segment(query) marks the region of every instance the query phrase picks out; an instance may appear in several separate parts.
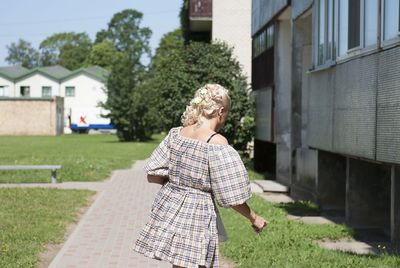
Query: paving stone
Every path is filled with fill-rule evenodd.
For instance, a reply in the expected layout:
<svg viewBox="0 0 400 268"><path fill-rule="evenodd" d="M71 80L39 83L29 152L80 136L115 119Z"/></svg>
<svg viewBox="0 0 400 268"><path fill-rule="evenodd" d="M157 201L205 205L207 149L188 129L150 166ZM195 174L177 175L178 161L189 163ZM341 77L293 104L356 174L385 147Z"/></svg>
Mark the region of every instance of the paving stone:
<svg viewBox="0 0 400 268"><path fill-rule="evenodd" d="M331 224L344 223L345 219L343 218L335 217L337 218L329 218L322 216L299 216L288 214L287 218L290 220L296 220L301 221L307 224Z"/></svg>
<svg viewBox="0 0 400 268"><path fill-rule="evenodd" d="M259 193L258 195L267 201L273 203L291 203L295 201L289 196L289 195L277 193Z"/></svg>
<svg viewBox="0 0 400 268"><path fill-rule="evenodd" d="M315 241L318 245L324 248L333 250L337 250L346 252L350 252L362 255L375 255L379 253L379 251L373 246L364 242L362 242L354 240L341 240L337 241Z"/></svg>
<svg viewBox="0 0 400 268"><path fill-rule="evenodd" d="M153 260L135 252L131 249L138 235L140 230L148 219L152 202L161 185L148 183L142 167L146 161L136 161L131 169L114 171L110 180L102 183L70 183L48 184L22 184L8 185L2 187L40 187L70 189L90 189L98 191L97 198L82 218L59 252L50 264L49 268L61 268L72 267L87 268L91 267L102 268L120 267L157 268L169 268L173 266L169 263ZM233 268L234 264L223 259L221 259L221 268Z"/></svg>
<svg viewBox="0 0 400 268"><path fill-rule="evenodd" d="M287 193L289 192L289 188L286 186L276 181L270 180L254 180L254 183L258 184L263 190L265 192L272 192L283 193Z"/></svg>
<svg viewBox="0 0 400 268"><path fill-rule="evenodd" d="M134 165L131 169L114 171L111 179L104 188L98 195L95 201L82 218L73 232L65 243L61 250L53 260L49 267L54 268L61 268L73 266L80 267L137 267L144 268L153 267L158 268L171 267L172 265L168 263L150 259L135 252L131 249L136 239L141 228L148 219L151 205L160 186L155 184L149 184L142 169L145 161L136 161Z"/></svg>
<svg viewBox="0 0 400 268"><path fill-rule="evenodd" d="M258 184L251 182L250 184L252 193L261 193L265 192L263 190Z"/></svg>

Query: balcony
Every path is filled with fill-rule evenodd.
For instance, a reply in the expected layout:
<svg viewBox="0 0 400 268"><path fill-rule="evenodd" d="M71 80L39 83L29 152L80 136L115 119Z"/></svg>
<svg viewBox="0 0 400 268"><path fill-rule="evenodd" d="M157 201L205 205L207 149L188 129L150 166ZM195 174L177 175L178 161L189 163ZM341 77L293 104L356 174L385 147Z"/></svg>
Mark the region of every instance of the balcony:
<svg viewBox="0 0 400 268"><path fill-rule="evenodd" d="M212 22L212 0L189 0L189 26L191 31L194 32L211 32Z"/></svg>

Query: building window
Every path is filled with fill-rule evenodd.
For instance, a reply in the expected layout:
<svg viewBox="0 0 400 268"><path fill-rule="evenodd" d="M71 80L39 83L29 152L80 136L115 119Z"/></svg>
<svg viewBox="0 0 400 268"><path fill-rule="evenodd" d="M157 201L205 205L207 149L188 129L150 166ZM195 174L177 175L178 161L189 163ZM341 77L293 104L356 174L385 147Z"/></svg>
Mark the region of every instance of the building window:
<svg viewBox="0 0 400 268"><path fill-rule="evenodd" d="M0 97L8 96L7 95L7 91L6 93L7 89L8 86L0 86Z"/></svg>
<svg viewBox="0 0 400 268"><path fill-rule="evenodd" d="M274 41L274 30L273 25L271 25L265 30L264 30L258 34L253 38L253 58L255 58L271 47L273 47Z"/></svg>
<svg viewBox="0 0 400 268"><path fill-rule="evenodd" d="M267 49L268 49L274 46L274 29L273 25L272 25L267 28Z"/></svg>
<svg viewBox="0 0 400 268"><path fill-rule="evenodd" d="M373 46L377 46L378 40L378 31L380 24L378 20L379 16L379 0L318 0L316 8L317 15L316 34L316 65L323 65L329 61L333 61L338 57L342 57L347 56L350 50L361 49ZM395 20L398 28L398 16L388 20L392 22ZM398 0L397 5L393 8L399 10Z"/></svg>
<svg viewBox="0 0 400 268"><path fill-rule="evenodd" d="M349 20L348 25L348 48L349 50L355 48L360 47L360 15L361 11L360 4L360 0L353 0L348 2L348 16Z"/></svg>
<svg viewBox="0 0 400 268"><path fill-rule="evenodd" d="M364 46L366 47L370 46L375 45L377 44L378 28L378 19L379 1L377 0L365 0L364 5Z"/></svg>
<svg viewBox="0 0 400 268"><path fill-rule="evenodd" d="M67 97L71 97L75 96L75 87L71 86L67 86L65 89L65 96Z"/></svg>
<svg viewBox="0 0 400 268"><path fill-rule="evenodd" d="M399 31L399 13L400 7L399 0L384 0L384 6L383 27L383 40L387 40L392 39L396 37L398 37Z"/></svg>
<svg viewBox="0 0 400 268"><path fill-rule="evenodd" d="M326 29L325 25L326 21L325 16L325 0L321 0L319 1L318 10L318 43L317 47L318 54L317 59L318 57L318 65L322 65L325 61L324 60L324 56L325 48L324 50L325 42L325 33Z"/></svg>
<svg viewBox="0 0 400 268"><path fill-rule="evenodd" d="M339 20L338 19L339 24L338 29L339 30L338 37L338 55L341 56L346 55L348 48L348 33L347 35L348 29L348 0L340 0L339 3L339 10L338 14Z"/></svg>
<svg viewBox="0 0 400 268"><path fill-rule="evenodd" d="M318 0L318 28L317 51L317 64L322 65L335 59L335 54L336 47L334 37L334 9L335 5L334 4L334 0Z"/></svg>
<svg viewBox="0 0 400 268"><path fill-rule="evenodd" d="M52 94L51 93L52 88L49 86L43 86L42 89L42 97L51 97Z"/></svg>
<svg viewBox="0 0 400 268"><path fill-rule="evenodd" d="M328 0L327 13L327 17L328 21L327 26L328 27L327 34L327 53L326 60L333 60L335 57L335 48L336 50L334 43L334 24L335 20L334 15L334 8L335 8L334 4L334 0Z"/></svg>
<svg viewBox="0 0 400 268"><path fill-rule="evenodd" d="M25 97L29 97L30 95L30 87L28 86L21 86L20 89L20 96Z"/></svg>

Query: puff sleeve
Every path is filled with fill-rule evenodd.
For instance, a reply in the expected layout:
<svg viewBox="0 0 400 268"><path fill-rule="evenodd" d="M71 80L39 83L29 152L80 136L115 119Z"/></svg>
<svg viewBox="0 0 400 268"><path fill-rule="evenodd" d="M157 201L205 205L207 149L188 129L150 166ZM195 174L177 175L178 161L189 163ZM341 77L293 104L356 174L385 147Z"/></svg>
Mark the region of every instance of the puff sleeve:
<svg viewBox="0 0 400 268"><path fill-rule="evenodd" d="M247 171L239 155L235 149L229 145L224 147L217 146L212 148L209 152L209 168L212 192L215 199L219 205L226 208L227 207L243 204L251 197L251 192L250 183Z"/></svg>
<svg viewBox="0 0 400 268"><path fill-rule="evenodd" d="M171 130L168 134L161 142L158 146L152 153L150 157L146 163L143 168L147 175L166 176L170 175L169 174L169 165L170 147L169 143L170 135Z"/></svg>

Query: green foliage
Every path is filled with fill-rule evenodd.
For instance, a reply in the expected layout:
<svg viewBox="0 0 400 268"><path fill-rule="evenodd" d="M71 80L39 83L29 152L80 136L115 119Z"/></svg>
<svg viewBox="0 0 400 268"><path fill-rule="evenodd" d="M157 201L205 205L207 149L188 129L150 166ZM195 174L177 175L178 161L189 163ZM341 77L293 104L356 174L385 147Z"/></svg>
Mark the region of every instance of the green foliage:
<svg viewBox="0 0 400 268"><path fill-rule="evenodd" d="M246 77L242 75L240 66L236 59L232 57L232 49L223 43L217 43L209 44L201 42L193 42L186 46L182 38L176 38L180 32L176 31L164 36L161 42L153 61L152 68L150 69L151 79L150 83L157 91L155 95L157 109L163 130L167 130L175 126L181 125L181 116L193 95L195 90L207 83L217 83L229 89L232 102L232 109L225 125L221 132L236 149L244 150L247 142L251 139L254 128L254 108L253 101L248 95L248 86L246 81Z"/></svg>
<svg viewBox="0 0 400 268"><path fill-rule="evenodd" d="M42 189L38 188L34 189L13 188L9 189L0 189L0 267L4 268L37 267L39 260L39 254L48 243L61 243L65 232L66 225L73 222L76 216L77 211L87 203L88 199L95 192L84 190L74 190Z"/></svg>
<svg viewBox="0 0 400 268"><path fill-rule="evenodd" d="M147 97L141 91L144 87L144 80L146 68L141 62L142 57L147 54L150 55L149 41L151 34L151 30L146 27L141 27L142 13L132 9L128 9L115 14L109 23L107 29L99 32L96 38L96 44L100 44L106 42L111 42L121 56L119 60L114 62L111 67L111 72L107 84L107 101L100 105L111 112L107 116L117 128L117 135L120 141L145 140L149 138L151 134L150 128L146 125L151 116L146 112L150 109L145 106Z"/></svg>
<svg viewBox="0 0 400 268"><path fill-rule="evenodd" d="M40 53L34 48L32 47L31 43L22 39L18 39L20 40L16 43L12 43L8 46L7 47L8 51L8 55L5 59L9 64L16 65L21 65L24 67L28 68L37 67L39 64Z"/></svg>
<svg viewBox="0 0 400 268"><path fill-rule="evenodd" d="M113 65L117 64L117 63L123 59L123 55L121 52L117 51L114 45L111 41L107 40L103 40L105 41L98 43L93 46L86 60L85 65L88 66L92 66L94 65L102 67L108 70L109 71L111 71Z"/></svg>
<svg viewBox="0 0 400 268"><path fill-rule="evenodd" d="M102 106L102 107L110 111L107 117L111 119L111 122L117 127L117 135L120 141L142 140L146 139L145 130L141 126L143 114L141 114L141 109L134 106L137 104L141 104L141 96L137 89L139 88L141 79L139 76L144 74L142 71L136 70L134 64L125 57L114 65L108 78L107 91L108 99Z"/></svg>
<svg viewBox="0 0 400 268"><path fill-rule="evenodd" d="M287 219L287 211L280 206L264 201L261 197L254 195L249 202L251 208L270 222L269 226L258 237L250 226L249 221L231 209L220 209L221 215L228 234L228 241L223 243L220 248L222 255L236 262L239 267L280 267L311 267L309 268L329 267L333 268L340 267L399 267L400 263L400 258L395 256L381 255L383 256L360 256L353 254L324 249L315 244L313 241L327 238L332 240L352 236L352 231L347 227L343 225L333 224L323 224L319 225L307 224L300 221L291 221ZM312 210L316 209L313 205L305 204L306 203L293 205L303 209L307 206Z"/></svg>
<svg viewBox="0 0 400 268"><path fill-rule="evenodd" d="M108 40L113 42L117 50L126 54L130 61L138 63L145 54L150 55L151 51L148 43L152 33L148 27L142 27L140 26L143 16L142 12L132 9L126 9L114 15L108 24L108 28L97 33L95 44Z"/></svg>
<svg viewBox="0 0 400 268"><path fill-rule="evenodd" d="M40 45L41 57L41 66L49 66L58 64L63 66L68 69L73 70L77 69L83 66L87 57L90 52L92 47L92 43L86 32L84 33L64 32L66 33L58 33L51 36L42 41Z"/></svg>
<svg viewBox="0 0 400 268"><path fill-rule="evenodd" d="M69 134L58 136L2 136L0 139L0 162L5 165L46 165L51 164L62 165L62 167L57 173L57 179L62 182L65 181L98 181L106 179L110 176L111 171L117 169L129 168L135 160L146 158L158 144L161 140L162 136L158 135L150 142L144 143L138 142L120 143L115 135L91 135ZM21 170L19 171L0 171L0 183L35 182L50 182L50 170Z"/></svg>

